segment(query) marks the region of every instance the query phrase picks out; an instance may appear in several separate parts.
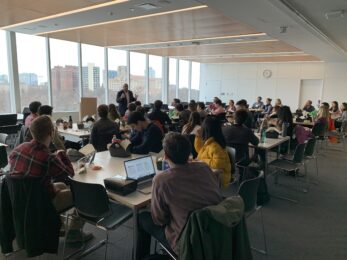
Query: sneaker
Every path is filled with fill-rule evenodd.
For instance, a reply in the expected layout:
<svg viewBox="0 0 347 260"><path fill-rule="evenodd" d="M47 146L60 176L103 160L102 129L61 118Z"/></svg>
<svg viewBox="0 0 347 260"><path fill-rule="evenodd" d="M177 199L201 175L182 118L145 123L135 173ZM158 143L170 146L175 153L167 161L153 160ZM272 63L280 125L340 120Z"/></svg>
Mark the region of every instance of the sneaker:
<svg viewBox="0 0 347 260"><path fill-rule="evenodd" d="M92 233L86 233L82 232L82 233L78 230L69 230L67 235L66 242L67 243L78 243L82 242L84 243L90 240L94 237Z"/></svg>

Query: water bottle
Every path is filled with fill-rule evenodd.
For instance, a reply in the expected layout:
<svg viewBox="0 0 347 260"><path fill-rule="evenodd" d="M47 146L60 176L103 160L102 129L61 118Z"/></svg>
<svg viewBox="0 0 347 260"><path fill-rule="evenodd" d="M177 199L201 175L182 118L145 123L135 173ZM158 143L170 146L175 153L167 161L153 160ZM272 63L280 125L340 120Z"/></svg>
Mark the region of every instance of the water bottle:
<svg viewBox="0 0 347 260"><path fill-rule="evenodd" d="M260 143L265 143L266 139L266 129L264 128L261 129Z"/></svg>
<svg viewBox="0 0 347 260"><path fill-rule="evenodd" d="M112 143L116 143L117 142L117 138L115 134L114 136L113 134Z"/></svg>
<svg viewBox="0 0 347 260"><path fill-rule="evenodd" d="M68 128L72 129L73 127L73 122L72 117L70 114L68 124Z"/></svg>

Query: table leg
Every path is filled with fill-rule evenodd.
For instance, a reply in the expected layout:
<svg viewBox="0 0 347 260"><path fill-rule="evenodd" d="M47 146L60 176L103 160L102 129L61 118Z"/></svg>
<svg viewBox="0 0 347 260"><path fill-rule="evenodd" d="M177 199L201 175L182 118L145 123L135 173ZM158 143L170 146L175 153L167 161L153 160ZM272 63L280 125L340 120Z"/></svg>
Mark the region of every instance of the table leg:
<svg viewBox="0 0 347 260"><path fill-rule="evenodd" d="M135 260L137 259L136 252L137 248L138 232L138 210L135 206L133 209L133 246L132 259Z"/></svg>
<svg viewBox="0 0 347 260"><path fill-rule="evenodd" d="M266 178L268 173L268 151L269 150L265 149L265 154L264 158L265 156L264 161L265 159L264 166L264 179L266 182Z"/></svg>

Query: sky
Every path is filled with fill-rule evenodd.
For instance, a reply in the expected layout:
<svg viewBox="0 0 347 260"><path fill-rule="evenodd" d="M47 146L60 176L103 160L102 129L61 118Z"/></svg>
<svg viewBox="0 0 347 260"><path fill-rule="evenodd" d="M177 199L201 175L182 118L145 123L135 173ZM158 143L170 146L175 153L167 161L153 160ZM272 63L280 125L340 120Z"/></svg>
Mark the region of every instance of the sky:
<svg viewBox="0 0 347 260"><path fill-rule="evenodd" d="M39 82L47 82L47 68L45 38L37 36L16 33L18 63L19 73L29 72L36 73L39 77ZM50 39L51 67L58 65L64 66L67 65L73 65L78 66L78 47L77 43L54 39ZM104 49L97 46L82 44L82 66L92 63L104 70ZM144 75L146 64L145 54L132 52L130 54L130 71L132 75ZM117 70L118 66L126 65L126 52L121 50L108 49L108 62L109 70ZM5 32L0 30L0 74L7 74L8 72ZM162 77L162 58L158 56L149 55L149 66L155 70L156 77ZM188 61L180 61L180 80L179 82L181 86L188 86ZM171 84L175 84L176 80L176 66L174 66L176 59L170 59L169 65L170 67L169 79ZM192 79L192 88L196 79ZM192 73L194 70L194 62L192 68Z"/></svg>

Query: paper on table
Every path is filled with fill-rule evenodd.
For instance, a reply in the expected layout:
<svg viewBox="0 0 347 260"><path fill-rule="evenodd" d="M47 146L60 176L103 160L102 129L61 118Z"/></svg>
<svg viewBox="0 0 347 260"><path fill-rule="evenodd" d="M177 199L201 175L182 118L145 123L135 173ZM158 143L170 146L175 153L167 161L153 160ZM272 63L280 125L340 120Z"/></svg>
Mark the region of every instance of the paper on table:
<svg viewBox="0 0 347 260"><path fill-rule="evenodd" d="M87 144L87 145L83 147L78 151L81 153L85 155L88 155L94 152L95 152L94 146L91 144Z"/></svg>
<svg viewBox="0 0 347 260"><path fill-rule="evenodd" d="M127 150L128 146L132 143L127 139L124 140L123 139L121 143L120 141L120 145L124 148L122 149Z"/></svg>

